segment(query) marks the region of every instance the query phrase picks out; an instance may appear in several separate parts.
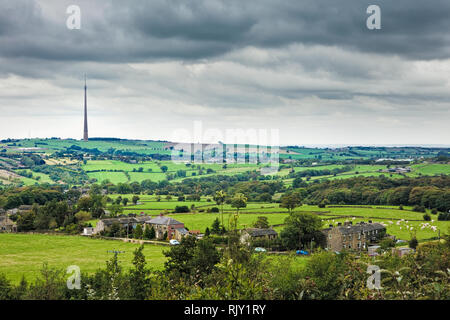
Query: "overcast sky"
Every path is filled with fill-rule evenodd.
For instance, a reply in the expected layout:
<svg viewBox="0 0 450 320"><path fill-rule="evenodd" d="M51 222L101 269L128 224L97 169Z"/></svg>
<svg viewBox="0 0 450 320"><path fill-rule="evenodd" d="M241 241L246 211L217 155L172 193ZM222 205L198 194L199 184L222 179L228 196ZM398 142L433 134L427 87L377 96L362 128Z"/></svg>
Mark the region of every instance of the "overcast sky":
<svg viewBox="0 0 450 320"><path fill-rule="evenodd" d="M235 0L151 0L147 1L95 0L0 0L0 138L55 137L82 139L83 119L83 76L88 75L89 136L94 137L109 137L171 140L181 128L193 132L194 121L202 121L203 130L220 129L226 141L226 129L278 129L282 145L355 144L367 145L394 144L450 144L450 0L424 1L400 0L393 1L337 0ZM381 7L381 31L366 28L367 8L372 3ZM81 10L81 30L69 30L66 25L68 5L78 5ZM186 134L184 140L194 139Z"/></svg>

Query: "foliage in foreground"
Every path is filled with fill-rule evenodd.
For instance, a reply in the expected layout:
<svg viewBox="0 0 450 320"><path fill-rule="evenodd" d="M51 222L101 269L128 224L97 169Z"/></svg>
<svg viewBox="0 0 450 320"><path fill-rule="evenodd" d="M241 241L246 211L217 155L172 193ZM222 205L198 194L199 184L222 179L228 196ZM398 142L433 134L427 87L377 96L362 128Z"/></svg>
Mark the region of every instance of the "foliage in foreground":
<svg viewBox="0 0 450 320"><path fill-rule="evenodd" d="M344 252L339 254L323 251L319 251L310 257L303 269L295 265L295 259L303 259L291 256L278 257L252 254L248 249L240 244L237 237L231 239L228 246L219 251L209 238L198 241L192 237L184 239L180 245L173 247L165 253L168 259L164 271L154 271L148 268L141 247L135 250L132 269L125 271L121 268L116 255L106 263L106 267L91 275L81 274L80 289L69 290L66 285L67 275L61 270L53 270L44 264L40 277L31 285L24 279L17 285L12 285L4 276L0 274L0 299L46 299L50 300L69 299L103 300L126 299L262 299L440 299L450 300L450 238L446 236L446 242L425 244L418 247L416 254L400 258L389 254L381 255L376 259L363 255L358 259L354 254ZM367 288L367 265L378 265L381 270L381 290L372 290Z"/></svg>

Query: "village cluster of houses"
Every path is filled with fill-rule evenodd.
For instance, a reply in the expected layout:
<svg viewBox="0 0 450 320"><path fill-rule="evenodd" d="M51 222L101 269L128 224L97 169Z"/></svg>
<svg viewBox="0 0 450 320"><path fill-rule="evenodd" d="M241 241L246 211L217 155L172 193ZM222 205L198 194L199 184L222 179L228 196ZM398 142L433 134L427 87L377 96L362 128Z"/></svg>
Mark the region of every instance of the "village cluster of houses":
<svg viewBox="0 0 450 320"><path fill-rule="evenodd" d="M177 239L179 242L184 236L191 235L198 237L202 236L199 230L193 230L189 231L185 228L184 223L161 214L159 216L153 217L147 215L143 215L132 217L125 217L101 219L97 223L95 228L84 228L83 235L92 235L99 234L111 227L114 223L118 223L123 228L131 228L135 229L139 223L144 228L147 226L155 230L155 238L161 240L166 235L168 240Z"/></svg>
<svg viewBox="0 0 450 320"><path fill-rule="evenodd" d="M367 222L361 222L355 225L350 221L344 222L344 224L338 222L337 226L329 225L329 228L322 230L326 238L326 244L325 248L327 251L340 252L347 249L357 251L368 251L369 255L374 256L378 255L380 246L374 245L382 238L386 236L395 240L395 236L386 235L386 227L379 223L374 223L370 220ZM241 232L241 243L248 243L252 240L270 239L274 239L278 236L277 232L272 229L260 229L253 228L249 229L246 229ZM409 248L393 248L393 253L402 256L412 252L413 250Z"/></svg>
<svg viewBox="0 0 450 320"><path fill-rule="evenodd" d="M375 244L383 237L388 236L395 240L394 236L386 235L386 227L379 223L374 223L370 220L367 222L361 222L353 225L351 221L339 223L335 226L331 225L322 231L325 235L326 239L326 250L336 252L340 252L347 249L357 251L368 251L369 255L377 255L380 247ZM172 218L161 214L155 217L143 214L136 216L100 219L94 227L85 227L82 234L88 236L100 234L111 227L114 223L118 223L121 228L135 228L139 224L144 228L147 226L154 229L155 233L155 238L161 240L166 236L168 241L174 239L179 241L186 236L194 236L198 238L204 237L199 230L187 230L184 223ZM240 239L242 243L249 243L255 240L271 240L278 237L278 233L271 228L264 229L252 228L248 228L241 231ZM10 216L16 215L22 212L31 210L31 206L24 206L26 205L6 211L0 208L0 232L17 232L17 227L15 222L10 219ZM413 250L409 248L393 248L393 253L397 254L401 256L412 252Z"/></svg>

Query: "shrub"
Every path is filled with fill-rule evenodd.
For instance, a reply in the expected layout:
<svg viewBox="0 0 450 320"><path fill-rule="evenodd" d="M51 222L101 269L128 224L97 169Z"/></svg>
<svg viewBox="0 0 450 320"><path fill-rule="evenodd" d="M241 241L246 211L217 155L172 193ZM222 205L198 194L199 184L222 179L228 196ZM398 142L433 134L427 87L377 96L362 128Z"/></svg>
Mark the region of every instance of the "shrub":
<svg viewBox="0 0 450 320"><path fill-rule="evenodd" d="M175 213L185 213L189 212L189 208L186 206L176 206L175 209Z"/></svg>
<svg viewBox="0 0 450 320"><path fill-rule="evenodd" d="M416 205L413 207L413 211L418 212L424 212L426 211L424 206Z"/></svg>
<svg viewBox="0 0 450 320"><path fill-rule="evenodd" d="M430 221L431 220L431 216L430 215L426 213L426 214L423 215L423 219L426 221Z"/></svg>
<svg viewBox="0 0 450 320"><path fill-rule="evenodd" d="M409 242L409 247L413 249L416 249L418 245L418 241L414 235L414 238L413 236Z"/></svg>
<svg viewBox="0 0 450 320"><path fill-rule="evenodd" d="M219 208L217 207L212 207L211 209L211 213L218 213L219 212Z"/></svg>
<svg viewBox="0 0 450 320"><path fill-rule="evenodd" d="M438 221L445 221L450 220L450 213L440 213L438 216Z"/></svg>
<svg viewBox="0 0 450 320"><path fill-rule="evenodd" d="M228 238L225 236L216 235L210 234L209 238L211 238L211 241L215 244L227 244L228 242Z"/></svg>
<svg viewBox="0 0 450 320"><path fill-rule="evenodd" d="M390 248L395 247L395 241L393 239L389 238L383 238L385 239L381 240L380 245L381 249L386 250Z"/></svg>

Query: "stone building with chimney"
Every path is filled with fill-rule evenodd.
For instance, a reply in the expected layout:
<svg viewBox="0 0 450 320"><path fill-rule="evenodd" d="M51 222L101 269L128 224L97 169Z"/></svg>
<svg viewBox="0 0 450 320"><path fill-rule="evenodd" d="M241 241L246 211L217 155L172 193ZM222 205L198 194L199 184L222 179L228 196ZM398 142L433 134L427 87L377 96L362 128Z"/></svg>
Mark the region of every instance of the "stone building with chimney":
<svg viewBox="0 0 450 320"><path fill-rule="evenodd" d="M337 226L330 225L329 228L322 230L326 237L326 250L338 252L345 250L352 250L361 251L367 249L368 244L376 242L386 235L386 229L381 223L373 223L369 219L369 223L361 222L357 224L353 225L352 222L346 221L343 226L340 222Z"/></svg>

